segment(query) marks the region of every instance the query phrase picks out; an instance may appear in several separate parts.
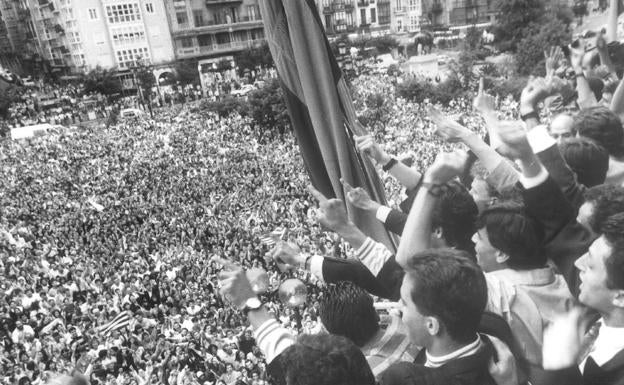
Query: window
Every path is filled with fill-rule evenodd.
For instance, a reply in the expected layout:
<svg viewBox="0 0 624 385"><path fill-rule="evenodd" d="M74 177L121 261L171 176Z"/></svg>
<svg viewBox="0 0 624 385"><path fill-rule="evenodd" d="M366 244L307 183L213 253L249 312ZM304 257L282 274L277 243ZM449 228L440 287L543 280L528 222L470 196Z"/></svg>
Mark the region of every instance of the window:
<svg viewBox="0 0 624 385"><path fill-rule="evenodd" d="M137 26L131 25L132 26L119 27L112 29L112 38L114 44L123 44L134 43L145 40L145 32L141 26Z"/></svg>
<svg viewBox="0 0 624 385"><path fill-rule="evenodd" d="M89 16L90 20L97 20L97 10L95 8L91 8L87 11L89 12Z"/></svg>
<svg viewBox="0 0 624 385"><path fill-rule="evenodd" d="M193 10L194 21L195 27L200 27L206 25L204 24L203 11L201 10Z"/></svg>
<svg viewBox="0 0 624 385"><path fill-rule="evenodd" d="M139 47L141 48L127 49L117 50L116 53L117 61L120 68L129 68L137 65L139 59L145 62L150 62L150 58L149 51L146 47Z"/></svg>
<svg viewBox="0 0 624 385"><path fill-rule="evenodd" d="M154 8L152 3L147 3L145 4L147 13L153 14L154 12Z"/></svg>
<svg viewBox="0 0 624 385"><path fill-rule="evenodd" d="M361 17L361 25L365 25L367 24L366 9L360 9Z"/></svg>
<svg viewBox="0 0 624 385"><path fill-rule="evenodd" d="M371 7L370 14L370 19L371 23L376 23L377 20L376 15L376 9L372 8Z"/></svg>
<svg viewBox="0 0 624 385"><path fill-rule="evenodd" d="M249 18L249 20L260 20L260 14L258 9L258 5L248 5L247 8L247 14Z"/></svg>
<svg viewBox="0 0 624 385"><path fill-rule="evenodd" d="M124 3L126 4L111 5L106 7L106 10L109 23L114 24L116 23L133 22L141 20L141 15L138 3Z"/></svg>
<svg viewBox="0 0 624 385"><path fill-rule="evenodd" d="M391 15L390 4L388 3L381 3L379 4L378 5L378 23L381 24L390 24L391 20Z"/></svg>
<svg viewBox="0 0 624 385"><path fill-rule="evenodd" d="M181 11L183 12L177 12L176 14L176 18L178 25L183 25L187 24L188 20L186 11Z"/></svg>
<svg viewBox="0 0 624 385"><path fill-rule="evenodd" d="M193 42L192 38L188 38L182 38L180 41L182 47L185 48L192 48L193 46Z"/></svg>

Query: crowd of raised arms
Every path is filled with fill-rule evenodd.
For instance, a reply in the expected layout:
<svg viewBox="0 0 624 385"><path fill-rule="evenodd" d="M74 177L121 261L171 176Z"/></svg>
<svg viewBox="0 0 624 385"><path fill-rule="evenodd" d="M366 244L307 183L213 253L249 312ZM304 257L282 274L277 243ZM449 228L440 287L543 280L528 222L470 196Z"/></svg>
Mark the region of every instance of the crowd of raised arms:
<svg viewBox="0 0 624 385"><path fill-rule="evenodd" d="M579 46L566 57L559 46L546 51L546 77L530 78L517 104L509 98L490 96L481 79L474 101L458 100L447 106L413 103L394 97L392 76L362 76L352 81L353 93L388 91L393 108L381 132L353 137L358 150L378 167L390 204L375 202L363 188L343 182L347 202L324 196L309 184L294 135L262 132L250 118L234 114L224 118L203 111L193 102L156 108L153 119L124 119L109 127L72 128L24 141L0 140L0 383L8 384L323 385L495 384L500 385L624 385L624 85L606 51L604 37L598 35L594 60ZM364 234L348 216L347 207L371 212L399 241L396 249ZM288 304L279 285L291 277L304 283L308 294L303 304ZM269 289L261 294L255 287L260 269L267 272Z"/></svg>

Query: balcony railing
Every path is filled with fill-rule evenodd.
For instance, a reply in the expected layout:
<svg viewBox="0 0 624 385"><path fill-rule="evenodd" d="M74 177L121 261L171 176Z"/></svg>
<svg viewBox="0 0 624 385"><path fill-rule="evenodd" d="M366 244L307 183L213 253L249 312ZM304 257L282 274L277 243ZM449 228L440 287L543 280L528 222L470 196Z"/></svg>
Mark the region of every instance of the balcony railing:
<svg viewBox="0 0 624 385"><path fill-rule="evenodd" d="M205 0L206 6L213 6L223 4L242 3L242 0Z"/></svg>
<svg viewBox="0 0 624 385"><path fill-rule="evenodd" d="M179 26L178 31L173 31L173 35L177 37L188 36L192 36L203 33L231 32L236 30L253 29L262 27L262 19L257 20L241 21L235 23L225 24L217 24L213 21L208 21L198 26L189 25Z"/></svg>
<svg viewBox="0 0 624 385"><path fill-rule="evenodd" d="M198 46L187 48L181 48L177 50L178 57L191 57L221 53L247 49L248 48L252 48L257 46L264 42L264 39L256 39L254 40L250 40L209 45L205 46Z"/></svg>

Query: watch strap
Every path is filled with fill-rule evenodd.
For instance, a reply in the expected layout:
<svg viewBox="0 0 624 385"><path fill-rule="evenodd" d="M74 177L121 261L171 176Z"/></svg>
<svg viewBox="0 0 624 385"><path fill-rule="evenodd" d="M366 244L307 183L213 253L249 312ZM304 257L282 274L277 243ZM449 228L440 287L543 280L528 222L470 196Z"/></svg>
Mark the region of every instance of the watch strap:
<svg viewBox="0 0 624 385"><path fill-rule="evenodd" d="M398 162L399 161L395 158L391 158L391 160L389 161L382 167L383 171L387 172L388 171L395 166Z"/></svg>

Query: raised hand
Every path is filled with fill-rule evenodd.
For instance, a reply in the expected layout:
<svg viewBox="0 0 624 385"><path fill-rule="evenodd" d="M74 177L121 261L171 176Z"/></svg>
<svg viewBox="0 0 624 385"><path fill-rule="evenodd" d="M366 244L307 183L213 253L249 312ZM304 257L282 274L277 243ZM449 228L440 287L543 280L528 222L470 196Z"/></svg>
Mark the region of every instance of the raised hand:
<svg viewBox="0 0 624 385"><path fill-rule="evenodd" d="M226 268L219 275L219 279L220 293L238 308L242 308L248 299L256 296L248 279L244 269L232 262L222 260L221 262Z"/></svg>
<svg viewBox="0 0 624 385"><path fill-rule="evenodd" d="M520 112L523 114L534 111L538 103L540 102L549 95L549 86L545 79L541 78L536 78L528 80L529 81L523 90L521 94L520 103Z"/></svg>
<svg viewBox="0 0 624 385"><path fill-rule="evenodd" d="M548 79L554 77L557 70L560 62L564 55L561 47L557 46L552 46L549 51L544 51L546 71L546 78Z"/></svg>
<svg viewBox="0 0 624 385"><path fill-rule="evenodd" d="M495 101L494 97L486 93L484 89L484 79L482 76L480 79L478 92L473 102L473 107L479 112L483 114L495 111Z"/></svg>
<svg viewBox="0 0 624 385"><path fill-rule="evenodd" d="M317 221L323 226L335 232L339 232L349 226L350 222L345 207L344 202L338 199L328 199L320 192L310 185L308 186L308 190L312 196L316 199L319 204L319 209L317 212Z"/></svg>
<svg viewBox="0 0 624 385"><path fill-rule="evenodd" d="M357 147L359 151L364 153L368 156L375 160L376 163L381 164L385 164L392 158L376 143L371 135L363 135L361 136L354 136L355 142Z"/></svg>
<svg viewBox="0 0 624 385"><path fill-rule="evenodd" d="M549 370L556 370L563 369L575 365L581 353L586 328L586 324L583 319L583 311L579 308L574 308L568 313L557 318L544 330L543 339L543 368Z"/></svg>
<svg viewBox="0 0 624 385"><path fill-rule="evenodd" d="M291 267L298 267L302 266L305 262L305 256L301 252L301 250L295 243L282 241L277 243L275 247L269 252L270 257L279 265L287 265Z"/></svg>
<svg viewBox="0 0 624 385"><path fill-rule="evenodd" d="M345 189L346 195L347 200L354 206L363 210L372 211L376 211L381 205L371 199L367 191L360 187L354 188L343 179L341 179L341 183L342 183Z"/></svg>
<svg viewBox="0 0 624 385"><path fill-rule="evenodd" d="M570 46L570 63L572 67L577 74L582 72L583 68L582 69L583 58L585 55L585 43L580 40L578 46L574 47Z"/></svg>
<svg viewBox="0 0 624 385"><path fill-rule="evenodd" d="M489 336L489 338L497 354L496 355L499 360L495 361L491 358L488 368L489 373L495 381L497 385L517 385L518 383L517 368L515 359L509 348L506 344L495 337Z"/></svg>
<svg viewBox="0 0 624 385"><path fill-rule="evenodd" d="M457 150L453 152L443 153L439 154L434 162L425 173L424 182L435 184L445 184L461 174L468 158L468 153Z"/></svg>
<svg viewBox="0 0 624 385"><path fill-rule="evenodd" d="M432 107L429 111L429 115L436 127L434 133L450 143L462 142L473 132L448 117L440 111Z"/></svg>
<svg viewBox="0 0 624 385"><path fill-rule="evenodd" d="M526 133L520 122L510 121L501 121L496 128L496 131L502 143L496 150L502 155L514 160L521 159L533 153L533 151L528 142Z"/></svg>

